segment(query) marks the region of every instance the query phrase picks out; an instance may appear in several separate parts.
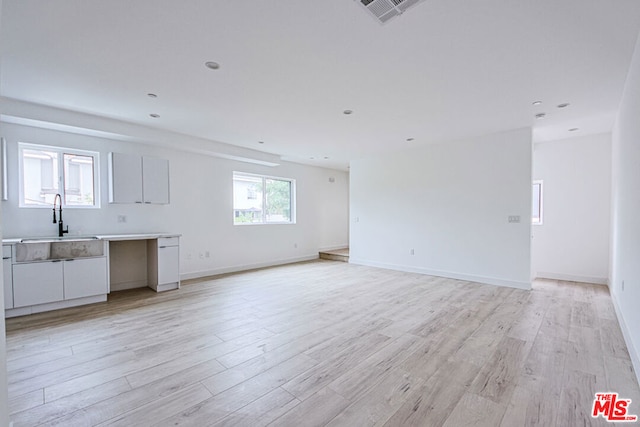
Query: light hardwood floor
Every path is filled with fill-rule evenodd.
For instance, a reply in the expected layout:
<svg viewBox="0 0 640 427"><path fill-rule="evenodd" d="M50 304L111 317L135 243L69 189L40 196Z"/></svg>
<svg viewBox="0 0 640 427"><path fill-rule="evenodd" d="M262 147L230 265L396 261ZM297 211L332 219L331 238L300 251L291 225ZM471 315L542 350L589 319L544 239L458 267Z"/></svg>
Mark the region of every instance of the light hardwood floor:
<svg viewBox="0 0 640 427"><path fill-rule="evenodd" d="M17 426L53 425L70 426L116 425L315 426L434 426L607 425L602 419L591 419L590 412L595 391L615 391L633 400L631 413L640 415L640 394L606 286L538 280L531 292L321 260L191 282L178 291L157 294L148 289L113 293L107 303L6 320L11 417Z"/></svg>

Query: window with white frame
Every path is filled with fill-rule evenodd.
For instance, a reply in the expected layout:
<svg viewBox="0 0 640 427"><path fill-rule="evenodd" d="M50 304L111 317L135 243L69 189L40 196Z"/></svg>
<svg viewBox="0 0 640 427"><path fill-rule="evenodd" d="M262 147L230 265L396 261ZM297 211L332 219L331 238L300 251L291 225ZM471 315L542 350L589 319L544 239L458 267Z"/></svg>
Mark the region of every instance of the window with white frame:
<svg viewBox="0 0 640 427"><path fill-rule="evenodd" d="M295 180L286 178L279 178L253 174L233 172L233 194L234 224L272 224L295 223Z"/></svg>
<svg viewBox="0 0 640 427"><path fill-rule="evenodd" d="M20 197L19 203L20 207L51 207L57 194L62 195L62 203L65 208L79 207L90 208L99 206L98 190L99 186L98 177L99 153L90 151L23 143L19 143Z"/></svg>
<svg viewBox="0 0 640 427"><path fill-rule="evenodd" d="M542 179L537 181L533 181L532 194L532 224L540 225L543 224L543 183Z"/></svg>

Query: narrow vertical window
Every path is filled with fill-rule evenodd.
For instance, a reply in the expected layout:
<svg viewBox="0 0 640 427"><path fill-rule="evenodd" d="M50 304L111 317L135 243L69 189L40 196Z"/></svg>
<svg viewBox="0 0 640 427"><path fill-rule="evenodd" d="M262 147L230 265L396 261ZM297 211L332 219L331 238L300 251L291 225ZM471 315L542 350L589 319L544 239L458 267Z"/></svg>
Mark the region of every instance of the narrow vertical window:
<svg viewBox="0 0 640 427"><path fill-rule="evenodd" d="M539 180L533 182L532 193L532 224L536 224L539 225L543 224L543 181Z"/></svg>
<svg viewBox="0 0 640 427"><path fill-rule="evenodd" d="M64 179L65 189L64 194L65 203L68 207L72 205L79 206L90 206L94 205L94 158L91 156L65 153L63 156L64 160Z"/></svg>

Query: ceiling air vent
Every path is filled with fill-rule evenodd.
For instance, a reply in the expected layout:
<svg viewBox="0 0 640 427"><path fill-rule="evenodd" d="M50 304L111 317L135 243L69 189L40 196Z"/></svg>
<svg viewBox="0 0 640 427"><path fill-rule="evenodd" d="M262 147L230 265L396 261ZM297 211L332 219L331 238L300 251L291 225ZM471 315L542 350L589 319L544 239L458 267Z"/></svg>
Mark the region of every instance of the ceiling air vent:
<svg viewBox="0 0 640 427"><path fill-rule="evenodd" d="M404 12L411 7L423 1L424 0L356 0L360 3L381 23L385 23L391 19L402 14Z"/></svg>

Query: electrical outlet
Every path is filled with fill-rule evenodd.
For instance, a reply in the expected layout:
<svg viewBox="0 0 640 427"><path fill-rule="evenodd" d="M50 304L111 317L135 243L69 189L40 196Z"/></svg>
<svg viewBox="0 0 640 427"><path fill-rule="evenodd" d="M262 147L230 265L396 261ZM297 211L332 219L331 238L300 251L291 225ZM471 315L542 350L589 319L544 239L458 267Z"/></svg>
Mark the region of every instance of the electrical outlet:
<svg viewBox="0 0 640 427"><path fill-rule="evenodd" d="M127 221L127 217L124 215L118 215L117 220L118 223L126 223Z"/></svg>
<svg viewBox="0 0 640 427"><path fill-rule="evenodd" d="M211 252L207 251L205 253L205 258L210 258L210 253Z"/></svg>
<svg viewBox="0 0 640 427"><path fill-rule="evenodd" d="M298 244L296 243L294 243L294 248L298 249L296 248L298 248Z"/></svg>
<svg viewBox="0 0 640 427"><path fill-rule="evenodd" d="M518 215L511 215L509 216L508 217L508 222L511 223L520 223L520 216Z"/></svg>
<svg viewBox="0 0 640 427"><path fill-rule="evenodd" d="M410 255L415 255L415 252L413 248L410 250Z"/></svg>
<svg viewBox="0 0 640 427"><path fill-rule="evenodd" d="M622 280L621 289L623 292L625 289L625 282L626 281Z"/></svg>
<svg viewBox="0 0 640 427"><path fill-rule="evenodd" d="M202 259L204 259L204 253L202 252L199 253L199 258Z"/></svg>

